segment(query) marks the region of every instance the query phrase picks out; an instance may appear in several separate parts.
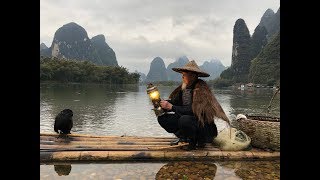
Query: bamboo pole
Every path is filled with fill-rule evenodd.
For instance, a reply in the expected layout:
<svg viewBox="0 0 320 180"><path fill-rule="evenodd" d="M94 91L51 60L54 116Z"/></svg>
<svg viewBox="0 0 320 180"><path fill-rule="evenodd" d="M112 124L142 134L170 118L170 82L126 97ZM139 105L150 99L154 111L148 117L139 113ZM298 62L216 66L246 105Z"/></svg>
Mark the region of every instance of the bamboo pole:
<svg viewBox="0 0 320 180"><path fill-rule="evenodd" d="M129 147L124 148L120 147L89 147L71 148L40 148L40 152L55 152L74 151L154 151L161 150L174 151L178 151L181 149L177 148L185 145L174 145L176 146L172 146L154 147L143 147L139 148ZM220 151L217 149L213 149L208 148L204 149L198 149L198 151ZM186 150L181 150L184 151Z"/></svg>
<svg viewBox="0 0 320 180"><path fill-rule="evenodd" d="M129 138L146 139L150 138L157 139L174 139L174 137L151 137L135 136L109 136L103 135L105 136L94 135L78 134L68 134L68 136L73 137L79 137L96 138L115 138L124 137ZM60 135L56 133L40 133L40 136L52 136L56 137Z"/></svg>
<svg viewBox="0 0 320 180"><path fill-rule="evenodd" d="M128 136L105 136L97 137L91 136L93 137L85 136L75 136L71 134L67 135L60 135L61 136L60 137L67 136L70 138L76 138L80 139L85 138L96 139L94 138L99 139L106 139L104 138L109 139L116 138L133 139L153 139L162 140L166 140L177 139L174 137L144 137ZM40 135L40 137L52 137L56 138L58 137L60 136L58 134L54 135Z"/></svg>
<svg viewBox="0 0 320 180"><path fill-rule="evenodd" d="M127 140L125 141L121 140L103 141L91 141L87 140L83 141L63 140L53 140L41 139L40 142L40 144L47 145L171 145L171 143L169 142L165 142L159 141L161 142L151 141L141 141ZM204 148L211 147L209 148L215 147L213 144L209 143L208 142Z"/></svg>
<svg viewBox="0 0 320 180"><path fill-rule="evenodd" d="M70 142L66 141L57 142L53 141L40 141L40 144L49 145L57 145L61 144L61 145L65 144L72 145L170 145L170 142L157 142L139 141L135 141L137 142L131 141L68 141Z"/></svg>
<svg viewBox="0 0 320 180"><path fill-rule="evenodd" d="M274 98L279 91L280 93L280 86L275 92L272 97L267 108L267 112L270 113L271 104Z"/></svg>
<svg viewBox="0 0 320 180"><path fill-rule="evenodd" d="M172 139L165 138L167 139L153 138L152 137L146 138L141 138L123 137L109 137L99 138L77 137L57 138L52 136L40 136L40 140L51 141L61 141L65 140L72 141L121 141L134 141L151 142L170 142L176 139L177 138L170 138Z"/></svg>
<svg viewBox="0 0 320 180"><path fill-rule="evenodd" d="M194 151L156 151L78 151L56 152L40 152L40 162L49 162L82 161L121 161L144 160L142 161L151 160L237 160L262 159L267 160L280 158L280 152L265 152L235 151L199 151Z"/></svg>
<svg viewBox="0 0 320 180"><path fill-rule="evenodd" d="M271 156L277 158L275 157L280 157L280 152L278 151L271 152L255 151L257 152L252 152L254 160L255 159L265 159L270 157Z"/></svg>
<svg viewBox="0 0 320 180"><path fill-rule="evenodd" d="M233 159L231 160L242 159L254 159L253 155L251 151L221 151L222 155L222 157L224 160ZM269 155L271 155L270 153Z"/></svg>
<svg viewBox="0 0 320 180"><path fill-rule="evenodd" d="M148 149L153 150L159 150L172 148L181 147L188 145L190 144L188 143L181 143L177 145L171 145L159 147L148 147Z"/></svg>
<svg viewBox="0 0 320 180"><path fill-rule="evenodd" d="M84 148L89 149L111 149L109 150L115 149L119 149L124 151L129 149L134 150L139 150L151 148L158 147L163 147L163 145L150 145L146 146L138 145L120 145L116 146L112 145L92 145L88 146L84 145L40 145L40 149L60 149L62 150L71 149L75 150Z"/></svg>

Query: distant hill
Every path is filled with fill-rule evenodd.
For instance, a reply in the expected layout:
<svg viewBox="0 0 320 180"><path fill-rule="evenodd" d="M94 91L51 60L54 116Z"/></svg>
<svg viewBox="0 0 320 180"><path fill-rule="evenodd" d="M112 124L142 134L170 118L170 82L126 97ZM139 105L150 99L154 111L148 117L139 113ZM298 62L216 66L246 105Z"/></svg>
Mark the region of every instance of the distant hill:
<svg viewBox="0 0 320 180"><path fill-rule="evenodd" d="M267 43L268 42L267 37L268 33L265 27L264 26L258 25L255 29L255 30L251 38L250 50L251 55L251 59L255 58L260 52L262 49Z"/></svg>
<svg viewBox="0 0 320 180"><path fill-rule="evenodd" d="M101 60L103 65L116 66L118 66L118 64L115 53L109 46L106 42L105 39L104 35L101 34L93 37L92 37L91 41L94 47L95 48L98 55Z"/></svg>
<svg viewBox="0 0 320 180"><path fill-rule="evenodd" d="M55 32L53 41L51 47L46 50L45 49L40 51L40 55L51 57L64 58L78 60L84 60L92 62L98 65L105 65L118 66L118 61L117 63L115 52L109 47L105 41L105 36L101 35L96 36L91 39L89 38L85 29L79 25L73 22L66 24L61 27Z"/></svg>
<svg viewBox="0 0 320 180"><path fill-rule="evenodd" d="M178 58L177 58L174 62L170 63L166 69L165 65L163 60L159 57L155 58L151 63L150 66L150 70L145 80L145 82L164 81L169 81L180 82L182 81L181 76L181 74L172 70L172 68L181 67L182 67L189 62L189 60L186 56L182 56ZM216 78L220 76L221 72L227 68L222 64L220 60L216 59L210 59L212 60L205 61L199 68L205 71L210 74L210 77L204 78L206 80L211 80ZM166 72L163 71L166 70Z"/></svg>
<svg viewBox="0 0 320 180"><path fill-rule="evenodd" d="M157 57L153 59L150 65L150 69L148 73L145 81L147 82L162 81L166 81L168 80L167 75L166 68L163 59L159 57Z"/></svg>
<svg viewBox="0 0 320 180"><path fill-rule="evenodd" d="M210 74L210 76L204 79L208 80L212 80L220 76L220 75L226 68L221 62L220 60L216 59L211 59L213 60L206 61L203 63L204 64L198 67L203 70L209 74Z"/></svg>
<svg viewBox="0 0 320 180"><path fill-rule="evenodd" d="M280 33L278 32L274 37L265 47L261 52L252 62L250 69L249 79L254 83L267 84L274 85L275 83L279 84L280 82Z"/></svg>
<svg viewBox="0 0 320 180"><path fill-rule="evenodd" d="M41 43L40 46L40 51L43 50L48 49L48 47L43 43Z"/></svg>
<svg viewBox="0 0 320 180"><path fill-rule="evenodd" d="M169 81L181 81L181 74L178 73L172 70L172 68L178 67L182 67L183 66L189 62L189 59L185 56L181 56L183 57L179 57L175 62L169 64L167 68L167 76Z"/></svg>
<svg viewBox="0 0 320 180"><path fill-rule="evenodd" d="M244 20L240 18L235 23L233 30L233 39L232 54L232 58L231 67L227 69L221 73L221 78L230 79L231 79L235 82L246 82L249 71L251 60L251 39L249 31L246 24Z"/></svg>
<svg viewBox="0 0 320 180"><path fill-rule="evenodd" d="M233 36L232 59L231 66L221 73L220 78L226 80L220 82L237 83L244 83L251 82L254 78L257 82L264 81L260 76L258 80L253 77L256 72L251 72L252 70L253 60L258 57L270 42L270 41L274 39L274 36L280 33L280 7L275 14L272 9L267 9L261 18L260 23L259 23L251 37L247 27L243 19L238 19L235 24L233 32ZM255 65L254 70L259 69L260 73L266 75L270 73L266 73L267 69L259 68L260 64L255 61ZM268 58L269 55L273 56L272 54L264 52L264 58ZM276 77L272 78L271 77L264 77L266 78L270 78L270 82L277 78ZM269 57L273 59L273 57Z"/></svg>
<svg viewBox="0 0 320 180"><path fill-rule="evenodd" d="M266 29L268 33L267 37L269 41L275 33L276 34L279 30L280 32L280 6L278 10L275 14L273 10L269 9L267 9L265 13L263 15L258 26L264 26Z"/></svg>

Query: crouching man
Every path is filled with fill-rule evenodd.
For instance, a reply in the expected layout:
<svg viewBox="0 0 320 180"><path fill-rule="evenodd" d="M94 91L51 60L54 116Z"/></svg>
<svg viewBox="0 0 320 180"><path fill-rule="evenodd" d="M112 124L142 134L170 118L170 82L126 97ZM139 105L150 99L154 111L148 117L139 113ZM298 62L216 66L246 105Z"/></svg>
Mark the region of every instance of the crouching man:
<svg viewBox="0 0 320 180"><path fill-rule="evenodd" d="M168 101L162 100L160 103L161 107L167 111L172 111L176 113L172 114L167 113L158 117L158 122L167 132L175 134L179 139L172 143L185 142L189 143L187 150L191 150L204 147L206 143L212 142L217 135L217 128L214 121L214 117L220 118L226 121L230 124L229 120L225 113L208 86L205 81L197 78L200 77L209 77L210 75L200 69L194 60L192 60L183 67L179 68L172 68L172 70L182 74L182 84L175 89L170 95Z"/></svg>

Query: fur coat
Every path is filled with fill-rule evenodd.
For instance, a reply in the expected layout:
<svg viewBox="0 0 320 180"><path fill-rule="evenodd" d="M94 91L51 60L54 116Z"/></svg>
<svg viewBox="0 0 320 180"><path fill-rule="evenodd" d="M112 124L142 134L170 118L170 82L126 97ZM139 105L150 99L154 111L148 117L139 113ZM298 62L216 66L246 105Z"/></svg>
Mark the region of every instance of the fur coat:
<svg viewBox="0 0 320 180"><path fill-rule="evenodd" d="M206 82L200 79L198 79L194 86L192 96L192 109L193 113L196 117L201 125L204 126L205 121L209 124L214 123L214 117L220 118L225 121L230 125L230 122L224 111L212 92ZM181 85L180 85L170 94L169 98L172 99L176 99L180 96L181 98Z"/></svg>

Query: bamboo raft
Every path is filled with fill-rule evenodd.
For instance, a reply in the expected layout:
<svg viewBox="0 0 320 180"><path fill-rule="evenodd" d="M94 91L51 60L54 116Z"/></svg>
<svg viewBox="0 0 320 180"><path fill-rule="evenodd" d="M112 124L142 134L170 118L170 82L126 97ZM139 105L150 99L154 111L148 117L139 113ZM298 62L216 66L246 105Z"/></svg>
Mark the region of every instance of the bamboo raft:
<svg viewBox="0 0 320 180"><path fill-rule="evenodd" d="M45 133L40 133L40 162L61 162L100 161L153 161L162 160L160 161L171 160L240 160L263 159L280 159L280 152L265 151L254 148L248 151L222 151L211 144L207 144L205 148L187 151L180 147L188 144L182 144L170 146L171 141L175 140L175 138L165 137L147 137L125 136L99 136L76 134L69 134L67 139L59 138L57 134Z"/></svg>

